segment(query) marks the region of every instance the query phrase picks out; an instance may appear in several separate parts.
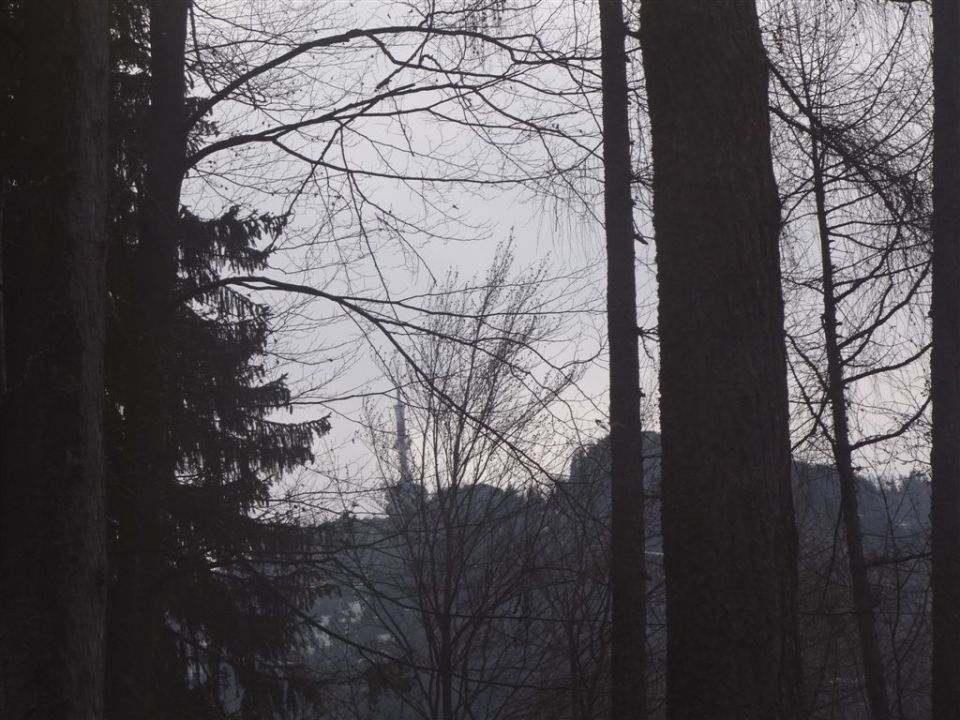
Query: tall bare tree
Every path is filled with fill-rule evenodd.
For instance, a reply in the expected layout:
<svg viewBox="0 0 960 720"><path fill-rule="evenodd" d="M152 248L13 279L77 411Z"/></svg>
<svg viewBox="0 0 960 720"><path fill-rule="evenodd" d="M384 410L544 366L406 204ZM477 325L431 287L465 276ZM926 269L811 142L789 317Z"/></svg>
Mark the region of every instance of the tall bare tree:
<svg viewBox="0 0 960 720"><path fill-rule="evenodd" d="M503 253L481 282L465 289L447 283L424 311L417 336L410 338L398 370L391 371L405 410L402 433L372 432L387 480L385 517L350 518L353 547L344 549L334 579L359 608L338 615L333 625L353 642L330 642L317 655L328 660L327 668L355 663L365 684L377 689L357 705L357 713L381 712L394 717L451 720L483 716L493 720L523 717L540 698L538 691L557 684L554 667L545 667L543 640L551 626L537 577L553 570L544 542L548 523L543 497L524 483L547 479L531 460L531 452L550 440L543 428L552 401L571 379L560 372L538 379L539 348L555 329L540 305L541 273L508 276L509 256ZM320 600L314 615L330 615L330 601ZM339 702L349 704L342 688L335 691ZM399 449L400 464L392 462L393 449Z"/></svg>
<svg viewBox="0 0 960 720"><path fill-rule="evenodd" d="M33 3L4 7L5 20L19 19L23 74L14 94L17 133L15 167L4 169L3 255L4 333L1 344L6 372L2 398L3 443L0 530L0 713L9 718L94 719L103 716L103 628L106 583L103 492L103 380L107 170L107 3L103 0L85 0L69 4Z"/></svg>
<svg viewBox="0 0 960 720"><path fill-rule="evenodd" d="M607 316L609 345L611 489L612 503L611 572L612 594L612 717L616 720L645 716L645 614L644 496L640 402L634 237L626 43L626 31L621 0L600 0L604 190L604 212L607 264Z"/></svg>
<svg viewBox="0 0 960 720"><path fill-rule="evenodd" d="M935 0L933 4L934 64L934 206L933 295L932 299L933 341L931 372L933 408L932 464L933 488L931 519L933 561L932 566L933 607L933 683L932 716L937 718L960 717L960 291L960 106L960 3L949 0Z"/></svg>
<svg viewBox="0 0 960 720"><path fill-rule="evenodd" d="M640 33L650 112L654 174L654 210L660 302L663 531L667 598L667 716L673 720L708 717L799 718L799 671L795 635L796 545L789 472L790 457L785 355L779 257L779 204L771 161L767 99L767 70L754 3L748 0L706 4L684 0L669 3L647 0L642 3Z"/></svg>
<svg viewBox="0 0 960 720"><path fill-rule="evenodd" d="M166 501L164 494L179 460L172 435L172 408L176 400L168 353L178 340L172 334L178 280L180 191L183 178L187 137L184 59L189 0L155 0L149 7L150 78L140 222L140 241L131 271L137 288L133 310L135 339L129 367L133 390L124 414L128 429L119 471L123 491L113 493L113 514L122 528L112 560L115 577L110 598L108 712L111 717L154 717L157 706L154 696L156 667L164 618L159 596Z"/></svg>
<svg viewBox="0 0 960 720"><path fill-rule="evenodd" d="M911 51L916 16L893 8L887 15L853 6L842 9L787 2L778 5L769 25L771 66L775 79L772 111L777 118L778 164L785 207L783 237L790 294L788 327L791 367L804 416L800 416L798 448L824 446L836 469L846 560L844 587L848 587L859 650L866 704L874 720L890 717L884 653L878 629L879 589L869 574L858 496L863 479L858 475L883 446L908 433L926 408L925 398L909 398L917 405L908 412L897 412L878 433L875 422L864 421L877 391L890 396L906 367L916 375L929 345L912 330L920 322L918 298L929 279L926 245L929 214L922 179L929 162L927 135L921 119L929 97L919 54ZM873 38L873 50L854 63L848 59L867 33Z"/></svg>

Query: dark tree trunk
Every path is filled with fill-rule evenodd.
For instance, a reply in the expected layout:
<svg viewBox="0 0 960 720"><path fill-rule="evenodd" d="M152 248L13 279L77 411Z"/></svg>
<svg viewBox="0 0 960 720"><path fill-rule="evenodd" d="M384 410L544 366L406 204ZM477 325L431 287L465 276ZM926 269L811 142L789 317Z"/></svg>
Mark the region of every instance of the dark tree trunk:
<svg viewBox="0 0 960 720"><path fill-rule="evenodd" d="M779 207L770 154L766 65L754 4L749 0L711 2L643 0L641 36L651 121L654 165L654 204L660 302L663 523L668 623L667 672L667 713L671 720L717 718L770 720L800 717L799 660L796 639L796 533L792 508L785 353L778 242Z"/></svg>
<svg viewBox="0 0 960 720"><path fill-rule="evenodd" d="M847 550L853 603L863 663L864 682L871 720L889 720L890 716L882 657L876 630L874 611L875 595L868 578L858 506L857 483L849 434L844 366L840 345L829 222L826 205L825 175L826 171L822 148L814 137L810 150L822 269L823 323L827 365L827 389L833 421L832 447L839 483L841 513Z"/></svg>
<svg viewBox="0 0 960 720"><path fill-rule="evenodd" d="M636 300L631 159L623 9L620 0L600 0L604 167L604 210L607 263L607 312L609 345L611 489L612 507L611 558L612 611L612 719L643 718L645 705L645 575L644 500Z"/></svg>
<svg viewBox="0 0 960 720"><path fill-rule="evenodd" d="M93 719L103 716L103 628L106 577L103 495L103 380L107 177L108 19L105 0L78 0L68 3L32 2L23 4L23 80L15 99L19 128L15 180L6 187L3 278L6 385L2 389L2 484L0 488L0 711L4 718Z"/></svg>
<svg viewBox="0 0 960 720"><path fill-rule="evenodd" d="M108 632L108 716L116 719L157 717L162 699L156 696L159 650L164 621L162 612L163 536L167 487L173 482L178 454L171 435L172 403L176 401L176 386L170 369L175 365L177 341L173 330L178 269L180 195L186 152L185 73L184 60L187 16L190 0L153 0L150 7L150 109L147 132L146 164L140 208L139 241L133 266L135 294L128 331L133 340L129 364L131 396L125 414L125 444L115 486L110 490L117 531L113 558L116 573L109 601Z"/></svg>
<svg viewBox="0 0 960 720"><path fill-rule="evenodd" d="M932 421L932 470L933 492L931 513L933 612L932 718L960 718L960 4L955 0L933 0L934 57L934 162L933 281L932 314L933 327L931 367L933 412Z"/></svg>

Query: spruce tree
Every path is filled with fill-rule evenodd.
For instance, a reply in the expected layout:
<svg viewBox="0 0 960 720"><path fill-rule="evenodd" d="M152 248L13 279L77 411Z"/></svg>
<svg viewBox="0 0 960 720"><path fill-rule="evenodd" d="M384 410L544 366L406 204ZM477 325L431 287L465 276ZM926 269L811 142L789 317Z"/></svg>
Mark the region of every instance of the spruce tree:
<svg viewBox="0 0 960 720"><path fill-rule="evenodd" d="M216 216L201 216L183 207L178 198L186 151L216 129L212 124L177 125L197 100L176 96L175 89L187 87L184 77L154 78L157 72L184 71L183 50L177 38L186 16L182 3L146 3L124 0L114 4L112 41L112 230L107 370L108 414L108 541L111 562L107 644L107 717L222 717L227 711L264 717L311 695L311 684L283 661L298 633L298 613L311 593L303 556L311 547L312 534L268 512L272 486L283 474L310 460L313 440L329 428L326 418L304 422L277 422L276 411L290 407L290 393L284 378L271 375L266 358L271 329L270 309L231 287L214 287L224 274L263 271L270 256L262 247L284 230L285 218L233 206ZM155 57L161 51L181 59Z"/></svg>

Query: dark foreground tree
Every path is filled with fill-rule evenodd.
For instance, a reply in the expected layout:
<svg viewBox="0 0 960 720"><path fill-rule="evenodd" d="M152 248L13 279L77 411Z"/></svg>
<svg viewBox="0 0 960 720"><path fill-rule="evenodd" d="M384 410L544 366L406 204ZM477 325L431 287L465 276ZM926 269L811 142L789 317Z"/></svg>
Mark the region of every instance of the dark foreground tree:
<svg viewBox="0 0 960 720"><path fill-rule="evenodd" d="M107 3L103 0L86 0L74 3L26 3L21 7L4 4L6 54L20 48L23 71L18 85L5 87L5 135L6 155L3 170L3 308L2 467L0 545L0 679L0 714L12 718L100 718L103 706L103 626L106 579L104 535L102 432L106 218Z"/></svg>
<svg viewBox="0 0 960 720"><path fill-rule="evenodd" d="M931 510L933 614L932 716L936 718L960 717L960 291L960 106L960 4L950 0L936 0L933 4L934 52L934 152L933 291L932 304L933 338L931 369L933 410L932 463L933 494Z"/></svg>
<svg viewBox="0 0 960 720"><path fill-rule="evenodd" d="M616 720L645 716L645 579L643 474L633 217L625 23L621 0L599 0L601 30L603 111L604 209L607 263L607 313L609 346L611 491L612 501L611 572L612 598L612 717Z"/></svg>
<svg viewBox="0 0 960 720"><path fill-rule="evenodd" d="M222 272L263 270L270 254L262 250L284 226L281 218L234 207L205 218L180 206L188 145L201 142L211 125L187 122L188 108L198 101L188 97L184 54L189 2L125 0L114 4L113 35L111 246L107 370L108 544L111 564L108 583L106 715L111 718L220 717L233 713L266 717L288 709L311 693L285 656L299 628L292 621L311 593L306 586L308 536L270 510L271 486L279 476L310 460L312 442L329 427L326 421L283 423L275 412L289 406L290 394L282 377L270 372L264 357L273 324L267 307L227 287L210 287Z"/></svg>
<svg viewBox="0 0 960 720"><path fill-rule="evenodd" d="M788 412L778 243L779 207L770 154L766 65L754 3L749 0L708 3L647 0L642 4L641 39L650 111L654 168L654 205L660 302L663 523L668 618L667 694L668 718L799 718L799 672L795 637L796 541L790 488Z"/></svg>
<svg viewBox="0 0 960 720"><path fill-rule="evenodd" d="M110 717L155 717L154 680L164 619L160 595L164 555L161 551L167 494L178 460L171 433L171 416L178 402L171 369L180 341L172 332L174 297L177 286L179 201L186 147L184 51L189 0L174 0L149 3L149 55L145 111L139 116L145 141L139 148L143 174L132 171L142 195L138 208L136 249L125 258L125 247L113 247L112 252L124 260L121 266L133 289L120 305L130 343L122 363L115 363L130 379L125 383L110 382L111 397L122 405L123 423L114 423L113 442L123 446L114 464L118 481L109 484L112 536L109 629L107 710ZM142 10L138 2L119 4L134 19Z"/></svg>

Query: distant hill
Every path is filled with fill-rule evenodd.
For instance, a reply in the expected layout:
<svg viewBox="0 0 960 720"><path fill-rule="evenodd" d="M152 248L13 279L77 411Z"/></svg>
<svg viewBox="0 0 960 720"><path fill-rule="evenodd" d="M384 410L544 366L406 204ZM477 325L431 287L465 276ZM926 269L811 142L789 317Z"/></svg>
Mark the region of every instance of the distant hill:
<svg viewBox="0 0 960 720"><path fill-rule="evenodd" d="M328 717L434 718L439 703L450 703L459 718L605 718L609 672L609 445L603 440L574 451L567 473L545 494L478 483L431 493L410 479L386 488L386 513L378 517L342 519L326 527L327 550L336 560L329 582L333 590L309 610L317 625L301 650L321 677L329 677ZM829 466L796 462L793 472L800 545L801 613L809 691L828 717L847 720L865 719L842 536L838 529L839 495L836 473ZM880 485L862 477L859 483L861 521L877 594L877 613L891 677L890 694L910 716L924 716L928 571L925 556L930 497L929 482L915 475ZM655 712L661 704L665 638L665 594L660 559L660 437L655 433L643 434L647 510L649 688Z"/></svg>

